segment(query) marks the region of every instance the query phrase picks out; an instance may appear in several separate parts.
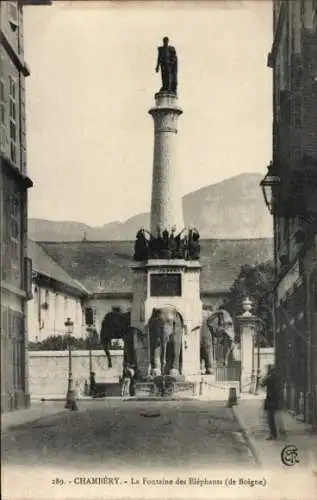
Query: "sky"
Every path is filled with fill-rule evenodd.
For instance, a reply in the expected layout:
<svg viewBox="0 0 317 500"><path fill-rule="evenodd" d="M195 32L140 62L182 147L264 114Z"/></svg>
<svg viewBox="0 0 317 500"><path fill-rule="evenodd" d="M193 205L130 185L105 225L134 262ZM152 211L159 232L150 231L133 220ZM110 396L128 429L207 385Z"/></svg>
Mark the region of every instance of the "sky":
<svg viewBox="0 0 317 500"><path fill-rule="evenodd" d="M184 194L244 172L257 172L264 175L271 156L272 90L272 74L266 63L272 40L271 4L270 0L183 2L112 2L87 0L83 1L55 1L53 6L29 6L24 9L25 58L31 70L31 76L27 78L27 124L28 172L35 185L29 192L29 216L59 221L79 221L94 226L127 219L140 212L149 211L150 205L154 134L153 121L147 111L154 105L154 95L161 86L160 76L155 73L157 48L166 34L177 51L179 60L178 81L179 106L184 110L179 122L178 145L178 162L181 173L180 195Z"/></svg>

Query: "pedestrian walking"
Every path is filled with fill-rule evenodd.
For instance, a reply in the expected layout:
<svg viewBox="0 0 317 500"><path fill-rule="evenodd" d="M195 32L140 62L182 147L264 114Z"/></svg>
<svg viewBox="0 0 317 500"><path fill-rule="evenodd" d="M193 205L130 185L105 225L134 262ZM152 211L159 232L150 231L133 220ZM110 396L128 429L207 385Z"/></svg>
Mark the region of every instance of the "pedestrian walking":
<svg viewBox="0 0 317 500"><path fill-rule="evenodd" d="M95 372L91 372L90 375L90 396L94 397L95 396L97 391L96 389Z"/></svg>
<svg viewBox="0 0 317 500"><path fill-rule="evenodd" d="M279 431L285 432L284 426L281 426L281 418L277 420L277 416L281 417L280 412L282 409L282 401L280 387L280 382L279 377L275 368L273 365L269 365L267 375L262 382L262 387L266 387L266 397L264 403L264 409L267 413L267 417L270 434L267 439L270 440L277 440L277 426L279 427Z"/></svg>

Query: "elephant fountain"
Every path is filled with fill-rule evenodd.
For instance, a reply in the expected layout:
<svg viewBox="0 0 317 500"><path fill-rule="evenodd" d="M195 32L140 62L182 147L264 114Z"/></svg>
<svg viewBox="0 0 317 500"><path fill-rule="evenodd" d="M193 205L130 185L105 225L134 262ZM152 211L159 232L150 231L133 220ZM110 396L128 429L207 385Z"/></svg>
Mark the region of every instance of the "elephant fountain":
<svg viewBox="0 0 317 500"><path fill-rule="evenodd" d="M108 367L112 368L112 361L110 352L111 346L111 340L116 339L122 339L124 342L123 366L131 365L137 367L137 359L134 344L134 334L135 328L130 326L130 312L125 313L117 312L109 312L104 316L101 327L100 336L100 340L108 361Z"/></svg>
<svg viewBox="0 0 317 500"><path fill-rule="evenodd" d="M149 320L148 325L150 352L151 375L157 377L167 375L174 378L179 378L181 371L181 349L183 326L183 321L180 315L175 308L169 307L153 308L152 314Z"/></svg>

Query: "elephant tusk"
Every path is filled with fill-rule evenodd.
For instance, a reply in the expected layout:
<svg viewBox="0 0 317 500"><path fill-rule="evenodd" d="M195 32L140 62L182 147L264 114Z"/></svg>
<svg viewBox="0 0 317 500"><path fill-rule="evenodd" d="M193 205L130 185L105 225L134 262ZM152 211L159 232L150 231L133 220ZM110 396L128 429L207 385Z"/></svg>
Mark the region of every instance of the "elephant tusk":
<svg viewBox="0 0 317 500"><path fill-rule="evenodd" d="M201 325L199 325L197 326L190 331L193 332L201 328Z"/></svg>

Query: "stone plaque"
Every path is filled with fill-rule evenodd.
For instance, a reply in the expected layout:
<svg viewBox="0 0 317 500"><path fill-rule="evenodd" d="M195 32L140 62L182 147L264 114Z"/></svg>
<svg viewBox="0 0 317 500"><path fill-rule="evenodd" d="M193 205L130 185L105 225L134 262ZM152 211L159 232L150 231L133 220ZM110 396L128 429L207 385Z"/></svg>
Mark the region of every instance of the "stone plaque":
<svg viewBox="0 0 317 500"><path fill-rule="evenodd" d="M181 273L165 273L157 274L153 273L150 277L150 295L156 297L162 296L166 297L181 296L182 292L181 287Z"/></svg>

